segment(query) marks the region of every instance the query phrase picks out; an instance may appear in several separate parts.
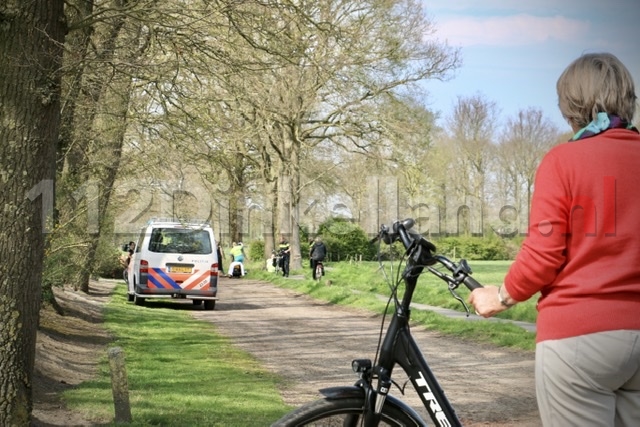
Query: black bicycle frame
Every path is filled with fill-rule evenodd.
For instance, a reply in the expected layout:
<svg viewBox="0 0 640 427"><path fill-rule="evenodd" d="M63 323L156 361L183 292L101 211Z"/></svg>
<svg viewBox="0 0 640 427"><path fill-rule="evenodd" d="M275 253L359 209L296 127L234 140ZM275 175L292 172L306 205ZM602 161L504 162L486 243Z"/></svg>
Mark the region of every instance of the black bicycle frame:
<svg viewBox="0 0 640 427"><path fill-rule="evenodd" d="M461 424L454 410L423 356L421 351L409 331L410 305L413 293L417 284L417 280L424 267L408 266L404 272L404 279L406 286L404 295L391 320L381 347L379 361L376 368L378 373L380 383L380 373L386 374L390 380L393 368L397 364L401 366L409 378L435 425L443 427L461 427ZM378 394L382 390L378 384Z"/></svg>

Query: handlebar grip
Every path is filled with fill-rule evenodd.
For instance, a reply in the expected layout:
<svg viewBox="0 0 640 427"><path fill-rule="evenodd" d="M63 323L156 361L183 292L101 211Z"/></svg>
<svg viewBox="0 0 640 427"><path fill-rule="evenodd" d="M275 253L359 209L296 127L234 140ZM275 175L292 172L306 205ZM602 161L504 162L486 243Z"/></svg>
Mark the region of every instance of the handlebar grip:
<svg viewBox="0 0 640 427"><path fill-rule="evenodd" d="M463 284L471 291L478 288L483 288L483 285L470 276L467 275L463 281Z"/></svg>

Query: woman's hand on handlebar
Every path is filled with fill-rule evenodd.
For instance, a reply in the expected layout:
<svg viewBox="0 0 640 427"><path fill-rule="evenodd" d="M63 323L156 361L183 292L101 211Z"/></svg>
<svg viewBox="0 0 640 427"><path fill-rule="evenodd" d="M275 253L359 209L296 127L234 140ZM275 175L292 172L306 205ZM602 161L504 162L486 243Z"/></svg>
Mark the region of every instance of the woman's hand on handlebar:
<svg viewBox="0 0 640 427"><path fill-rule="evenodd" d="M468 300L469 304L474 306L476 314L486 318L491 317L509 308L500 302L498 293L499 289L497 286L483 286L485 287L476 289L471 292Z"/></svg>

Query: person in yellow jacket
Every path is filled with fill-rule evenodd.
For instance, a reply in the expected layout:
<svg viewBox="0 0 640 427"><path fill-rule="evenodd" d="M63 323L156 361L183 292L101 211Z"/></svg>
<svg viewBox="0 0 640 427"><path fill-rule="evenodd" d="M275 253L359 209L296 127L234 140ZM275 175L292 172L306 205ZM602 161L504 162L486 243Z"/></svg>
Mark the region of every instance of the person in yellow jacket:
<svg viewBox="0 0 640 427"><path fill-rule="evenodd" d="M228 277L233 277L234 268L239 265L241 272L241 276L245 276L246 273L244 267L244 260L247 259L242 242L234 243L232 247L230 253L232 260L229 266L228 273Z"/></svg>

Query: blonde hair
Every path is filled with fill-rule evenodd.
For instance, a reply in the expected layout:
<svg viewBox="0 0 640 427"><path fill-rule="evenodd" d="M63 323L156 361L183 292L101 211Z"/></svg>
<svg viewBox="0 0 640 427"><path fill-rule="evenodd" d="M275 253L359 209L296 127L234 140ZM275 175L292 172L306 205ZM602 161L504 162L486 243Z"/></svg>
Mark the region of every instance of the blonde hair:
<svg viewBox="0 0 640 427"><path fill-rule="evenodd" d="M582 55L568 66L558 79L556 87L558 96L558 105L563 116L572 127L582 128L588 125L601 112L617 115L623 120L631 123L634 117L636 105L636 98L633 80L629 71L619 59L610 53L592 53Z"/></svg>

